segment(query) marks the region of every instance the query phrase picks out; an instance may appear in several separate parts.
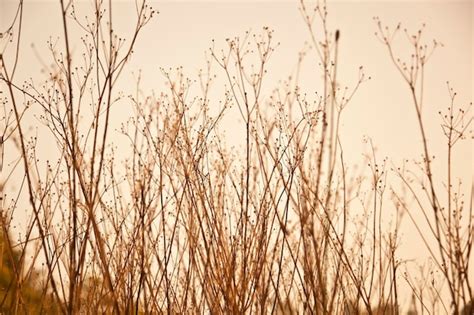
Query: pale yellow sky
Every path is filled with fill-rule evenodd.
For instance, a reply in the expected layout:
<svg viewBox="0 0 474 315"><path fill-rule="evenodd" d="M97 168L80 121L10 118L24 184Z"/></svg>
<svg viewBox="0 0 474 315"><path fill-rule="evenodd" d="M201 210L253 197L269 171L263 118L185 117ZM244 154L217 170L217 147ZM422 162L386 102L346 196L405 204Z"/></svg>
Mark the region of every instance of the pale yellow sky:
<svg viewBox="0 0 474 315"><path fill-rule="evenodd" d="M361 152L360 139L364 134L372 136L382 152L389 156L396 158L409 143L399 133L400 122L409 119L404 127L416 127L409 104L400 105L410 100L404 84L390 61L386 50L373 35L376 29L372 16L379 16L384 23L392 26L399 22L413 30L426 23L426 38L436 38L446 46L437 51L427 69L427 110L431 109L435 112L446 105L448 98L445 83L448 79L459 94L459 101L472 100L472 1L434 1L409 2L403 1L329 1L330 24L341 30L340 66L340 78L343 85L351 85L357 79L357 67L362 64L373 80L363 85L347 110L343 124L350 151ZM136 48L136 53L128 69L132 71L143 70L144 89L159 89L158 83L162 82L158 67L170 67L183 66L188 76L194 76L199 68L204 67L204 52L215 38L217 47L225 47L224 38L242 35L248 29L258 32L264 24L275 30L275 37L281 44L271 60L267 86L271 89L277 81L286 78L294 69L298 52L309 38L295 2L285 1L260 1L253 3L245 1L208 2L204 1L152 2L161 13L144 30ZM25 6L25 24L23 36L22 58L27 61L18 70L25 76L37 76L40 66L30 47L32 43L47 56L45 43L50 36L56 37L62 34L54 10L60 10L52 1L27 0ZM120 1L116 8L117 16L115 22L124 30L130 21L127 11L128 5L126 1ZM302 75L302 85L315 80L314 69L309 61ZM7 16L13 0L2 0L5 7L1 16ZM428 123L436 132L438 121L436 117ZM400 33L399 42L404 44L404 35ZM464 155L471 154L469 149Z"/></svg>

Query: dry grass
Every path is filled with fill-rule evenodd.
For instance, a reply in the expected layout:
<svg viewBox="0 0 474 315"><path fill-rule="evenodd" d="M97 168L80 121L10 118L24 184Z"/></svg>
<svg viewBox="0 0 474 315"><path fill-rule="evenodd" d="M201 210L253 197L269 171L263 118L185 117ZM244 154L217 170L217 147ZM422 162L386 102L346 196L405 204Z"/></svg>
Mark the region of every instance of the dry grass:
<svg viewBox="0 0 474 315"><path fill-rule="evenodd" d="M64 47L50 46L55 64L42 84L20 83L15 81L24 5L20 0L17 15L2 40L11 41L0 59L3 111L2 164L2 188L14 182L10 174L23 174L16 199L2 201L2 261L10 265L9 283L1 294L1 310L10 313L78 313L151 314L162 313L397 314L401 313L400 286L405 280L413 290L412 313L458 313L473 300L472 285L468 276L473 238L472 196L460 196L453 184L452 164L453 148L466 135L472 120L470 107L457 107L454 92L449 88L451 103L446 114L441 114L443 130L447 138L447 177L433 172L427 132L423 124L424 67L432 51L420 41L421 30L409 39L414 59L405 63L397 58L392 43L399 27L392 33L377 20L378 35L408 87L422 140L422 160L410 174L378 156L370 139L367 170L360 178L345 162L339 131L341 118L354 93L368 78L360 67L356 85L348 90L339 88L337 75L339 31L328 30L325 3L312 7L301 1L300 7L323 79L322 90L313 98L300 91L297 79L291 79L265 99L261 93L269 60L276 46L270 29L227 40L223 49L211 47L207 70L199 75L200 91L191 91L191 82L180 69L163 73L169 88L157 95L143 96L138 78L136 91L127 98L116 91L116 81L125 68L142 29L156 12L144 2L138 5L132 35L126 41L114 32L110 3L94 2L93 22L77 15L73 3L61 1ZM441 271L441 282L418 283L399 271L404 259L397 254L400 222L407 213L435 263L428 272ZM117 160L117 146L110 139L110 114L119 99L132 105L135 114L123 123L120 131L131 147L127 160ZM36 137L29 132L22 117L30 110L41 110L40 121L57 149L56 159L43 161ZM243 150L231 150L223 140L221 122L231 106L237 107L242 119ZM29 197L28 222L20 244L11 240L11 220L18 212L16 204L25 193ZM218 111L210 106L214 67L228 80ZM82 27L84 53L81 59L72 59L70 24ZM399 209L395 222L388 227L384 219L392 203ZM7 151L8 167L3 167L3 144L18 148L19 158ZM449 297L442 296L440 283L448 289ZM418 228L422 217L430 230ZM34 303L30 291L36 290Z"/></svg>

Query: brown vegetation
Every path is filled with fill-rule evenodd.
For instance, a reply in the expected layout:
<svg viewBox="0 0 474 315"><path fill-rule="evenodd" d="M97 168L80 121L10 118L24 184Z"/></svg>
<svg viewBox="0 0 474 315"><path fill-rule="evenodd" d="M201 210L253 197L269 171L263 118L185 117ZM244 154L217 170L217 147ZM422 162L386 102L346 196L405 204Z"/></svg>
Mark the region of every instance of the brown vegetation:
<svg viewBox="0 0 474 315"><path fill-rule="evenodd" d="M315 97L300 90L296 77L291 79L265 99L261 93L269 60L277 44L273 42L273 31L265 27L261 33L228 39L223 50L212 47L206 70L199 75L200 93L190 92L191 81L180 71L163 71L169 89L153 96L143 96L138 79L136 92L127 98L116 91L116 80L124 70L143 29L156 12L144 2L138 1L132 36L126 40L116 33L112 21L112 2L95 1L88 20L76 13L73 2L60 0L64 45L49 44L54 63L43 83L17 82L14 76L18 65L24 2L19 1L17 14L1 40L10 42L0 57L3 113L2 148L9 143L19 151L18 160L8 151L9 166L2 169L2 188L14 181L8 174L22 174L17 198L1 201L2 261L9 265L9 276L0 272L3 294L2 310L11 313L87 313L144 314L169 313L400 314L400 282L408 282L413 292L412 313L458 313L473 300L472 285L468 276L474 233L471 197L457 194L451 160L454 146L467 135L472 120L470 106L460 107L455 103L455 93L449 88L450 104L446 113L441 113L443 131L447 138L447 175L434 173L423 112L424 68L432 52L420 39L422 30L407 38L414 52L410 61L399 60L392 44L399 27L392 32L377 19L378 36L407 84L422 139L422 159L415 170L398 169L376 154L371 140L367 171L360 177L349 169L338 133L344 110L361 84L369 79L359 67L356 86L341 89L337 75L339 32L327 29L328 12L323 1L314 7L302 1L300 7L323 79L322 89ZM408 215L435 263L431 271L441 271L441 280L421 285L399 271L404 258L397 255L399 225L404 214ZM120 132L130 142L131 151L126 161L117 160L116 145L111 141L110 116L118 99L133 105L134 116L123 122ZM242 153L227 147L219 125L231 105L238 108L242 121L244 144ZM23 117L29 110L40 110L39 119L57 149L57 159L44 161L36 136L29 131ZM27 194L29 200L27 233L18 244L9 238L13 216L18 214L17 201ZM216 66L228 82L218 110L210 107L210 91L213 87L212 66ZM82 29L83 54L74 59L70 50L70 24L74 23ZM41 269L34 296L38 301L35 310L25 301L31 300L31 278ZM388 227L383 219L392 201L398 210L395 222ZM418 228L422 217L430 228L426 231ZM441 282L449 290L449 298L442 296ZM390 173L394 184L388 183Z"/></svg>

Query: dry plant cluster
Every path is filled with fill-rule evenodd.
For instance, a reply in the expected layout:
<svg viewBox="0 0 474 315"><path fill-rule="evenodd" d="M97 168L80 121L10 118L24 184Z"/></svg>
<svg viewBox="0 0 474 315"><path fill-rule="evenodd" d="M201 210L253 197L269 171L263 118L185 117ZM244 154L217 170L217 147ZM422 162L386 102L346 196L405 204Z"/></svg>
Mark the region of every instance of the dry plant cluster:
<svg viewBox="0 0 474 315"><path fill-rule="evenodd" d="M423 108L425 66L438 44L425 45L421 30L412 34L406 31L411 57L401 61L392 43L402 31L399 26L391 30L376 19L377 35L406 84L412 103L406 105L417 121L422 142L420 161L399 166L378 156L370 139L366 168L360 174L347 165L339 131L345 109L361 84L370 79L360 67L355 87L345 89L337 77L338 45L344 35L327 28L328 13L325 2L299 4L311 45L299 58L316 58L322 83L317 93L300 89L297 74L267 96L262 93L268 62L277 46L271 29L264 28L260 34L247 33L210 48L206 67L194 81L186 77L181 69L161 72L168 83L167 90L147 96L140 89L140 78L130 96L118 91L116 87L143 29L156 13L145 1L138 0L130 37L124 38L113 29L113 1L95 0L87 17L76 11L74 1L60 0L63 33L60 41L48 41L52 61L43 78L18 82L15 75L21 65L20 48L25 3L20 0L14 18L1 37L0 73L2 114L1 147L1 224L0 309L7 314L159 314L241 314L245 313L272 314L472 314L472 259L473 231L472 194L464 196L452 170L454 147L470 133L471 105L458 106L455 92L449 87L449 106L440 116L446 144L447 159L446 172L434 173ZM402 218L410 221L430 255L431 267L422 269L423 281L417 281L403 268L407 262L398 255L399 229ZM129 142L131 149L122 160L110 126L111 115L117 102L125 102L133 108L133 115L124 121L118 133ZM220 124L231 108L237 108L242 122L242 150L228 148ZM210 99L216 72L227 81L220 100ZM23 214L25 225L17 241L12 219ZM45 136L51 158L45 159L40 139ZM82 31L81 38L74 38L69 30L74 26ZM9 185L17 187L15 196L4 193ZM24 118L34 111L36 127ZM408 301L401 287L411 288Z"/></svg>

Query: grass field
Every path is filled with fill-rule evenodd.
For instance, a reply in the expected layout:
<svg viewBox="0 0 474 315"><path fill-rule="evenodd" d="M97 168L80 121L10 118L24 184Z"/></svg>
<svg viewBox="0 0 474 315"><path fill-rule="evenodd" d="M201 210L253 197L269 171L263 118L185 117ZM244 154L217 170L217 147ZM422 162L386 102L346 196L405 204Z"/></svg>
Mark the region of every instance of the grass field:
<svg viewBox="0 0 474 315"><path fill-rule="evenodd" d="M418 139L416 150L407 147L401 162L380 152L371 134L366 137L362 163L352 165L350 143L343 141L347 109L369 81L385 79L372 77L361 65L352 66L353 81L346 85L338 67L347 67L342 50L345 33L337 28L337 11L329 11L325 2L294 2L306 32L299 35L307 42L296 56L294 74L278 82L269 79L280 44L275 38L278 31L266 27L211 40L202 69L190 76L186 69L162 67L157 73L164 82L148 92L140 72L124 84L144 31L167 12L159 12L160 4L137 0L126 8L127 24L116 23L115 2L94 0L89 3L58 0L50 14L55 16L60 36L42 43L49 51L36 54L43 73L36 75L24 57L23 50L40 51L24 34L29 1L11 2L2 25L0 43L1 156L0 311L6 314L407 314L473 314L473 254L474 227L472 169L465 167L472 159L472 103L457 95L455 87L448 82L438 115L430 113L432 87L426 82L441 78L424 77L436 65L430 63L443 44L425 36L425 26L410 31L400 24L390 25L375 17L372 30L397 76L408 101L401 104L406 114L398 124L406 140ZM413 262L400 249L401 242L426 255L422 261ZM299 74L307 70L310 59L312 79L301 79ZM402 225L413 232L408 240ZM41 16L46 25L54 18ZM365 124L379 124L374 119Z"/></svg>

